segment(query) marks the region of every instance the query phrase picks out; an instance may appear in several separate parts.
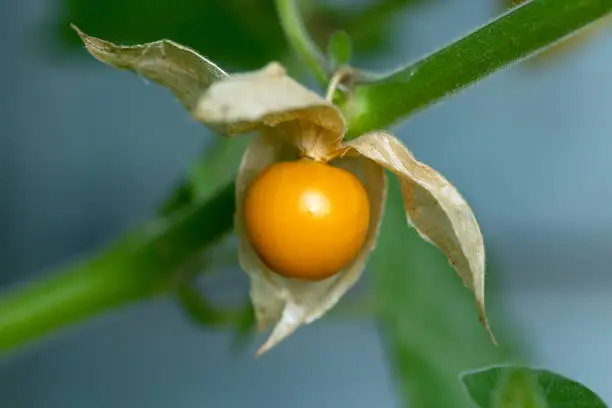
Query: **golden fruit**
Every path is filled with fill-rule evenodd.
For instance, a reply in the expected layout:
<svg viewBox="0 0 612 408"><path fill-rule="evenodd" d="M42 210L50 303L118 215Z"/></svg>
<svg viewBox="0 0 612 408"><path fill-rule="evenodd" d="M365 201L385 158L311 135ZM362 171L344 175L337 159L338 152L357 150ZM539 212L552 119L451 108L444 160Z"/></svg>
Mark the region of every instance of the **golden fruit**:
<svg viewBox="0 0 612 408"><path fill-rule="evenodd" d="M358 178L346 170L323 163L303 159L296 161L275 163L260 173L247 190L243 205L245 230L254 249L264 263L273 271L285 277L313 281L322 280L339 272L352 263L364 243L369 226L370 206L366 190Z"/></svg>

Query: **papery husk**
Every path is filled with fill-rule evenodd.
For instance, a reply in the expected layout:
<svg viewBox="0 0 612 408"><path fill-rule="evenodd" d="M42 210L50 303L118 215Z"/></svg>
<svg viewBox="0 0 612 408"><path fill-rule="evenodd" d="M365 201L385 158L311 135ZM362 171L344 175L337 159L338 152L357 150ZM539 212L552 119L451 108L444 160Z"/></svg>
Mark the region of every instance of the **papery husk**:
<svg viewBox="0 0 612 408"><path fill-rule="evenodd" d="M196 119L208 124L232 126L231 134L243 133L264 127L274 127L279 135L288 143L295 145L303 156L325 161L338 146L346 130L345 120L337 107L324 99L319 95L307 89L287 75L285 69L278 63L272 62L260 70L234 75L227 79L216 83L205 92L192 113Z"/></svg>
<svg viewBox="0 0 612 408"><path fill-rule="evenodd" d="M370 225L365 243L353 263L348 268L329 278L317 282L289 279L275 273L266 266L255 252L244 229L243 218L243 201L247 188L262 170L276 162L295 158L296 147L288 144L272 128L264 131L248 148L243 157L236 181L236 203L235 230L239 243L239 263L251 279L250 293L259 327L262 331L270 324L275 323L272 333L256 353L260 355L275 346L302 325L310 323L317 319L337 303L341 296L354 285L365 268L367 257L374 248L382 216L386 194L386 181L384 171L381 167L372 161L363 157L355 157L339 160L339 165L359 177L367 191L370 203Z"/></svg>
<svg viewBox="0 0 612 408"><path fill-rule="evenodd" d="M325 161L338 146L346 130L346 124L339 109L317 94L307 89L287 75L285 70L279 63L273 62L259 70L230 76L215 64L191 49L169 40L164 40L132 46L121 46L86 34L72 24L91 55L103 62L116 68L130 70L171 90L193 117L217 132L229 135L244 133L264 127L274 127L292 144L297 146L302 156Z"/></svg>
<svg viewBox="0 0 612 408"><path fill-rule="evenodd" d="M375 131L361 136L344 144L346 152L354 151L370 159L392 171L399 178L408 221L424 239L436 245L447 257L468 288L473 291L479 311L480 319L495 343L495 340L488 324L485 311L484 285L485 271L485 253L483 239L479 226L469 206L453 185L432 168L416 160L412 154L401 142L391 135L382 131Z"/></svg>
<svg viewBox="0 0 612 408"><path fill-rule="evenodd" d="M482 235L470 207L453 186L436 171L417 161L401 142L383 131L368 133L343 145L341 141L346 131L346 123L338 108L286 75L285 69L278 63L270 63L261 70L229 76L213 63L187 47L167 40L132 46L120 46L85 34L73 25L90 53L101 61L121 69L127 69L170 89L195 118L215 130L231 135L257 130L262 133L248 148L243 158L236 183L236 233L239 240L240 263L251 279L251 295L260 327L276 322L273 332L258 353L262 353L277 344L301 325L314 321L327 311L357 280L365 267L367 256L374 247L382 215L386 193L385 175L381 165L395 173L400 181L408 220L424 238L440 248L475 296L481 320L495 342L487 322L484 303L484 281L485 255ZM307 157L326 162L344 153L354 157L343 157L338 160L353 170L362 167L361 177L370 198L370 229L364 246L352 265L338 274L320 282L309 282L286 279L269 270L256 255L244 231L242 220L242 202L247 186L266 166L287 158Z"/></svg>
<svg viewBox="0 0 612 408"><path fill-rule="evenodd" d="M193 111L202 93L208 89L211 84L228 77L228 74L212 62L191 49L169 40L163 40L132 46L121 46L86 34L74 25L73 26L91 55L102 62L120 69L130 70L171 90L189 112ZM215 127L213 124L212 129L219 131L232 131L221 127Z"/></svg>
<svg viewBox="0 0 612 408"><path fill-rule="evenodd" d="M287 75L285 70L279 63L273 62L259 70L235 75L231 77L216 65L193 50L169 40L164 40L132 46L121 46L86 34L72 24L89 52L97 59L116 68L130 70L171 90L194 117L215 131L228 135L234 135L258 129L263 126L274 127L299 149L302 155L318 160L327 160L339 144L346 131L346 123L339 109L314 92L307 89Z"/></svg>

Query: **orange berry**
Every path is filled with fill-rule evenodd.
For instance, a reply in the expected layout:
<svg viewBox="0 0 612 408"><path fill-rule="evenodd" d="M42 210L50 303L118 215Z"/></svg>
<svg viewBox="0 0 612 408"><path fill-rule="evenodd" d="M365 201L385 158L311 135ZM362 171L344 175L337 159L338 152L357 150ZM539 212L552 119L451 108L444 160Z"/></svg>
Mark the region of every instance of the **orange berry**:
<svg viewBox="0 0 612 408"><path fill-rule="evenodd" d="M369 202L366 190L359 179L348 171L319 162L304 159L296 161L276 163L264 170L250 185L244 198L244 225L252 246L264 263L273 271L285 277L313 281L322 280L335 274L351 264L364 243L369 225Z"/></svg>

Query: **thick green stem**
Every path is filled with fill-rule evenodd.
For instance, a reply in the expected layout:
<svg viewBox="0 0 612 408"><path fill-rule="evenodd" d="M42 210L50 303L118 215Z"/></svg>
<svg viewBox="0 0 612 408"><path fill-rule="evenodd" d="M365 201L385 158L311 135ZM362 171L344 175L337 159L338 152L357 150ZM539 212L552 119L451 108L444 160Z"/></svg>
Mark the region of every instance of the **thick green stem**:
<svg viewBox="0 0 612 408"><path fill-rule="evenodd" d="M136 232L94 258L71 266L46 281L35 282L0 298L0 353L69 324L129 302L161 293L169 287L180 272L182 266L231 228L234 210L233 183L207 203L197 202ZM375 82L359 85L347 102L342 105L352 135L389 126L479 79L548 45L612 11L612 0L533 0L494 21L464 38L413 64ZM320 53L308 37L292 0L277 0L280 17L290 41L322 84L326 83L326 74Z"/></svg>
<svg viewBox="0 0 612 408"><path fill-rule="evenodd" d="M356 88L352 98L348 99L343 108L351 127L349 137L354 137L373 129L385 128L398 123L410 115L432 104L503 67L522 59L585 26L612 11L612 0L533 0L507 13L458 41L416 62L372 83L364 84Z"/></svg>
<svg viewBox="0 0 612 408"><path fill-rule="evenodd" d="M45 281L35 282L13 292L7 293L0 301L0 355L12 348L69 324L77 322L85 318L130 302L166 292L175 279L179 279L182 266L231 229L234 211L234 187L232 183L225 187L211 200L204 204L194 205L146 226L116 243L110 248L94 258L71 265Z"/></svg>
<svg viewBox="0 0 612 408"><path fill-rule="evenodd" d="M277 9L281 25L291 46L307 66L321 86L325 89L328 79L328 75L324 56L312 39L310 37L297 9L296 0L276 0Z"/></svg>

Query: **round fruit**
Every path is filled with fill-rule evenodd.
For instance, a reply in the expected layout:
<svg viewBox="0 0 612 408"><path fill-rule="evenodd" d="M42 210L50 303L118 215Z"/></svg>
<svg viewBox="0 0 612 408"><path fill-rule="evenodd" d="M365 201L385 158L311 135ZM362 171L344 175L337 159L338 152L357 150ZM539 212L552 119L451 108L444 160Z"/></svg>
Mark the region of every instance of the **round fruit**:
<svg viewBox="0 0 612 408"><path fill-rule="evenodd" d="M366 190L358 178L346 170L306 159L296 161L276 163L264 170L249 186L244 201L244 225L251 244L263 262L273 271L288 278L315 281L330 277L351 264L364 243L369 225L369 202Z"/></svg>

